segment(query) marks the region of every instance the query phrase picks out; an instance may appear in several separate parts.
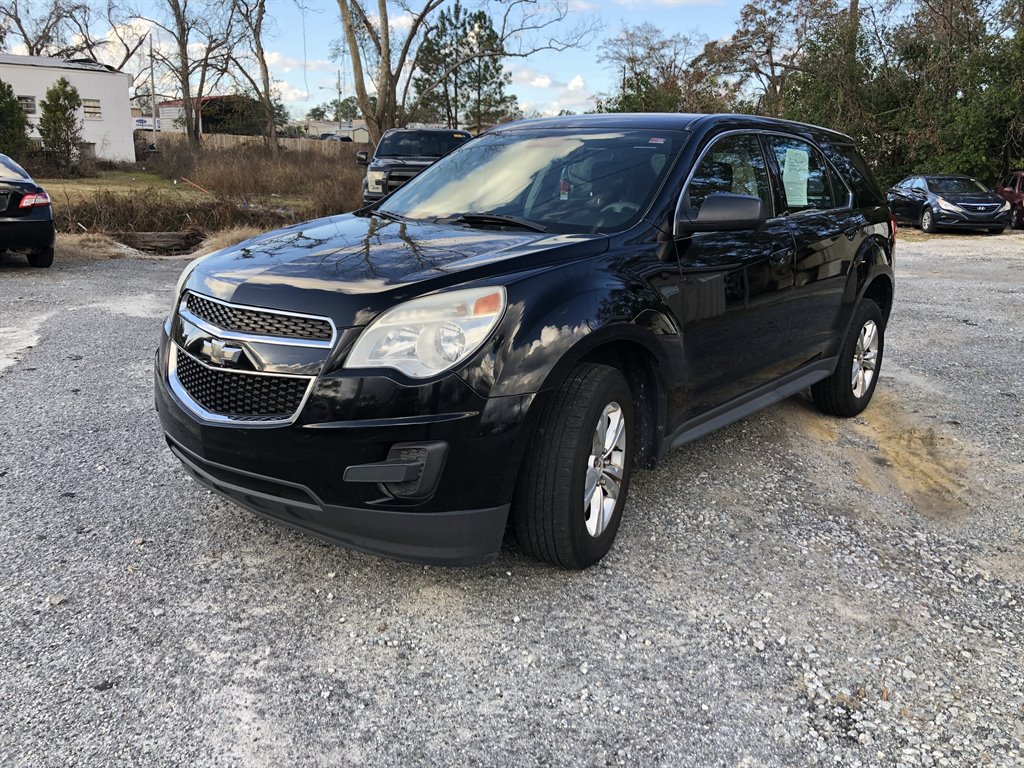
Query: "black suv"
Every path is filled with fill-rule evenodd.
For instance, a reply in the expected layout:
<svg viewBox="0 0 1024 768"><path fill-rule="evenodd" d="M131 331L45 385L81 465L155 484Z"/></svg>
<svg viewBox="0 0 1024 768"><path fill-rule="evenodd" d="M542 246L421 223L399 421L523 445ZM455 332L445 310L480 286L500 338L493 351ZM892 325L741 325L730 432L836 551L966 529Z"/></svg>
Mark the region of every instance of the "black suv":
<svg viewBox="0 0 1024 768"><path fill-rule="evenodd" d="M357 163L368 166L362 188L364 204L375 202L394 191L445 155L472 137L467 131L448 129L393 129L384 133L372 157L365 151L356 152Z"/></svg>
<svg viewBox="0 0 1024 768"><path fill-rule="evenodd" d="M598 561L613 544L634 466L650 467L670 450L807 388L825 413L851 417L867 406L877 383L893 294L894 229L882 195L850 138L826 129L739 115L607 114L533 120L501 126L461 146L374 208L296 225L199 259L182 274L156 357L156 401L169 446L196 479L250 510L350 547L418 562L473 563L496 557L509 521L524 549L551 563L578 569Z"/></svg>

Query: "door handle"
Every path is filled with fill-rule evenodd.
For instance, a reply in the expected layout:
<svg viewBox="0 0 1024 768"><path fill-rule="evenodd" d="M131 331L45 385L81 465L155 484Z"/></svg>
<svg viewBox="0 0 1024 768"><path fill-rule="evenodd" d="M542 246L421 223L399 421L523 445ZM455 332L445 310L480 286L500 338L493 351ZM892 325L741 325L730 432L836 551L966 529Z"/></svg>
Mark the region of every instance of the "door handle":
<svg viewBox="0 0 1024 768"><path fill-rule="evenodd" d="M848 240L853 240L859 232L859 227L856 226L852 226L843 231L845 235Z"/></svg>
<svg viewBox="0 0 1024 768"><path fill-rule="evenodd" d="M773 264L778 265L784 265L793 254L793 250L790 248L783 248L772 253L770 259Z"/></svg>

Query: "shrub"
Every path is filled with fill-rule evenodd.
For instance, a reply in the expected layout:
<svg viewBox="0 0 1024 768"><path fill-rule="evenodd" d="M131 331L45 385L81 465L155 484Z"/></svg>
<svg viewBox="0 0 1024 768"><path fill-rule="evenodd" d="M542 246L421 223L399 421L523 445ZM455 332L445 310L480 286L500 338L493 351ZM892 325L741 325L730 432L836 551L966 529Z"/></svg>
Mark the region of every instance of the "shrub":
<svg viewBox="0 0 1024 768"><path fill-rule="evenodd" d="M77 90L67 79L62 77L49 88L41 105L41 115L38 129L41 137L44 151L49 161L63 174L74 174L81 154L82 122L77 113L83 104Z"/></svg>
<svg viewBox="0 0 1024 768"><path fill-rule="evenodd" d="M28 122L26 114L19 103L11 85L0 79L0 151L21 163L25 162L30 144L28 136Z"/></svg>

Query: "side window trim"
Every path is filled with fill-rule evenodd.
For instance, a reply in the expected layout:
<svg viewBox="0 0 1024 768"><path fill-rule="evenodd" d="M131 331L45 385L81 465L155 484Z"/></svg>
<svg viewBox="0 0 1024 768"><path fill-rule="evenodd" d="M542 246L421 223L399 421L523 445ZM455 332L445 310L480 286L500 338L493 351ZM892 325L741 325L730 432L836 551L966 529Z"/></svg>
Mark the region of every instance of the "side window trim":
<svg viewBox="0 0 1024 768"><path fill-rule="evenodd" d="M761 135L763 131L755 129L735 129L724 131L713 136L700 152L687 174L679 193L674 212L673 233L678 234L674 232L675 223L681 218L683 201L686 199L691 181L706 156L717 143L724 138L739 135L752 137L757 141L764 165L769 187L770 198L774 203L768 217L769 221L780 218L781 214L775 211L776 198L772 167L769 163Z"/></svg>

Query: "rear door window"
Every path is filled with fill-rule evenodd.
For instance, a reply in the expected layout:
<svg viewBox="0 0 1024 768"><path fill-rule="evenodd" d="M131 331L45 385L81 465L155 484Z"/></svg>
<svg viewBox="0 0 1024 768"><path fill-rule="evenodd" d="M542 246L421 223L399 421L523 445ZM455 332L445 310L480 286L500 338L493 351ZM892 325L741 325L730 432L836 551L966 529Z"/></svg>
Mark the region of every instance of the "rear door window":
<svg viewBox="0 0 1024 768"><path fill-rule="evenodd" d="M810 210L827 210L838 206L829 177L830 170L821 154L809 143L798 138L773 135L766 135L767 143L777 162L788 212L792 214ZM841 204L845 205L847 200L843 199Z"/></svg>

